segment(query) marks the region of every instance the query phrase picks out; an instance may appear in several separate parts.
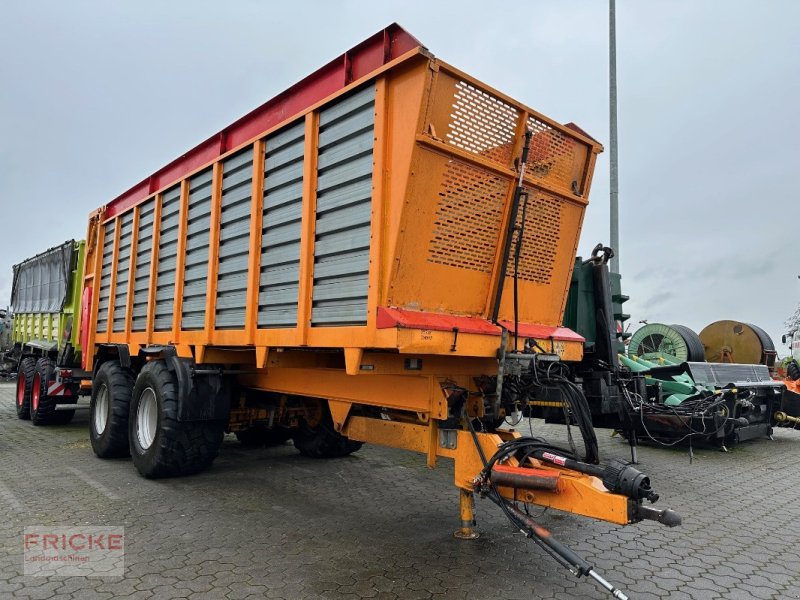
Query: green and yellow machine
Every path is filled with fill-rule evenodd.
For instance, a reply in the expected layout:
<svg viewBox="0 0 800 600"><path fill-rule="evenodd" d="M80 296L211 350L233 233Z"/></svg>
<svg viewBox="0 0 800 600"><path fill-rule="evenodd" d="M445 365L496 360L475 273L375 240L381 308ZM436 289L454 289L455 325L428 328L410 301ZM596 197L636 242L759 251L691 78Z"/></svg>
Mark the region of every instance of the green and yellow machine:
<svg viewBox="0 0 800 600"><path fill-rule="evenodd" d="M76 403L81 380L72 371L80 366L81 349L79 328L85 241L69 240L14 266L11 305L14 316L11 331L11 347L6 353L6 360L17 365L16 411L21 419L31 419L35 425L69 422L74 414L74 409L69 407ZM58 405L67 405L62 410Z"/></svg>

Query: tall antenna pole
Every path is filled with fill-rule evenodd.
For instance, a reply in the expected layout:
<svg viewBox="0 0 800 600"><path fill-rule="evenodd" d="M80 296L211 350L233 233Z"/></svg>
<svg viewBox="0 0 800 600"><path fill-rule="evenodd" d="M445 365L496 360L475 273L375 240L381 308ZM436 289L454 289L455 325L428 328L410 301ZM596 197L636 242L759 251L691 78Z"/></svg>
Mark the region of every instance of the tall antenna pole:
<svg viewBox="0 0 800 600"><path fill-rule="evenodd" d="M615 0L609 0L609 94L610 116L610 244L614 251L614 255L610 262L610 272L619 273L619 257L620 253L619 240L618 174L617 127L617 96L616 73L616 35L615 12Z"/></svg>

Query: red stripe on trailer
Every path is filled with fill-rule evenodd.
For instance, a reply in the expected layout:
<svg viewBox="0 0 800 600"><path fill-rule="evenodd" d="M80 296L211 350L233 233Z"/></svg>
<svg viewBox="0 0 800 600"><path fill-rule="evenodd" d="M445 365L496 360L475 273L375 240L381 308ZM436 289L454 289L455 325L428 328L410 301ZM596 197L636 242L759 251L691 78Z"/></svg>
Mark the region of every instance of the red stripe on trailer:
<svg viewBox="0 0 800 600"><path fill-rule="evenodd" d="M543 339L551 339L557 341L561 341L584 342L586 338L567 328L535 324L519 323L519 337L525 337ZM514 333L514 324L510 321L500 321L501 325L512 333Z"/></svg>
<svg viewBox="0 0 800 600"><path fill-rule="evenodd" d="M413 329L423 329L441 331L452 331L455 327L462 333L469 333L489 335L500 335L501 329L490 321L479 317L461 316L407 310L403 309L378 307L377 313L376 328L383 329L395 327ZM559 341L584 342L585 338L567 328L536 324L519 323L519 336ZM500 325L513 333L514 329L513 323L509 321L500 321Z"/></svg>
<svg viewBox="0 0 800 600"><path fill-rule="evenodd" d="M191 172L211 162L226 152L253 138L306 109L353 82L365 76L422 44L400 26L394 23L356 46L273 98L143 180L110 202L106 209L105 218L109 219L125 211L160 189L177 182Z"/></svg>
<svg viewBox="0 0 800 600"><path fill-rule="evenodd" d="M66 384L57 382L53 382L49 384L47 395L50 396L71 396L72 394L70 388Z"/></svg>
<svg viewBox="0 0 800 600"><path fill-rule="evenodd" d="M489 335L500 335L500 329L485 319L474 317L412 311L402 309L378 307L376 327L382 329L395 327L413 329L422 329L442 331L452 331L455 327L462 333L471 333Z"/></svg>
<svg viewBox="0 0 800 600"><path fill-rule="evenodd" d="M79 340L80 346L83 351L81 354L81 365L83 370L87 369L86 361L89 336L93 290L92 286L86 286L82 294L80 318L80 323Z"/></svg>

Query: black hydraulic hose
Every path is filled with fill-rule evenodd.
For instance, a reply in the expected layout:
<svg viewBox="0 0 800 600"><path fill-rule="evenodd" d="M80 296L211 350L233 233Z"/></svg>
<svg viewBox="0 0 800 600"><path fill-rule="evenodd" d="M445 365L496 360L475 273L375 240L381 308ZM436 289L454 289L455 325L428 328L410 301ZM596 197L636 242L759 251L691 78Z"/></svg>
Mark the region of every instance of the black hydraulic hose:
<svg viewBox="0 0 800 600"><path fill-rule="evenodd" d="M539 362L534 358L530 372L520 376L515 385L510 377L506 387L517 386L518 393L526 392L530 395L535 394L538 388L550 386L558 389L576 421L585 445L585 462L599 464L599 447L593 426L591 410L582 389L567 378L564 371L566 367L561 363L546 361Z"/></svg>
<svg viewBox="0 0 800 600"><path fill-rule="evenodd" d="M575 573L579 576L588 575L589 572L593 570L593 565L578 555L568 547L554 538L549 530L538 524L528 515L521 511L510 502L504 500L508 509L514 517L521 531L528 537L534 537L558 556L567 564L571 566Z"/></svg>
<svg viewBox="0 0 800 600"><path fill-rule="evenodd" d="M514 350L518 349L519 301L518 289L519 269L519 263L521 255L522 244L524 239L525 227L528 199L528 195L524 193L524 200L522 208L522 214L520 222L520 226L517 234L514 255L513 293L514 341Z"/></svg>
<svg viewBox="0 0 800 600"><path fill-rule="evenodd" d="M583 439L586 451L585 462L599 464L599 447L595 432L592 423L591 410L583 392L569 380L563 379L560 383L564 390L570 406L575 417Z"/></svg>
<svg viewBox="0 0 800 600"><path fill-rule="evenodd" d="M524 513L511 503L505 501L509 511L521 525L520 530L527 537L535 540L539 546L547 549L549 554L558 557L560 562L566 566L578 576L584 575L592 578L610 593L615 598L619 600L628 600L627 595L619 589L615 587L596 572L591 564L577 554L567 546L555 539L547 529L538 524L528 515Z"/></svg>
<svg viewBox="0 0 800 600"><path fill-rule="evenodd" d="M566 378L558 376L541 380L556 386L561 390L566 401L574 416L584 442L586 455L583 460L588 463L599 464L599 446L592 422L591 410L582 390Z"/></svg>
<svg viewBox="0 0 800 600"><path fill-rule="evenodd" d="M479 442L477 434L470 418L467 414L466 407L466 402L462 409L462 417L466 422L474 443L478 452L485 469L490 469L486 456Z"/></svg>
<svg viewBox="0 0 800 600"><path fill-rule="evenodd" d="M544 440L533 438L520 438L504 443L491 459L487 460L471 421L464 410L463 415L484 466L483 475L488 486L486 492L491 501L499 506L511 523L528 538L533 541L560 564L578 576L589 576L619 600L628 600L627 596L620 590L614 587L594 570L593 566L567 546L555 539L549 531L520 510L512 503L502 497L491 482L491 468L499 460L530 444L545 445Z"/></svg>
<svg viewBox="0 0 800 600"><path fill-rule="evenodd" d="M513 456L517 458L520 464L524 464L529 457L533 457L541 461L599 478L610 492L623 495L636 501L645 500L656 502L660 496L651 488L649 477L628 463L616 459L603 466L580 461L570 452L553 446L538 438L521 437L502 444L488 461L484 461L484 468L481 478L485 481L490 479L491 471L498 462L502 462Z"/></svg>
<svg viewBox="0 0 800 600"><path fill-rule="evenodd" d="M521 160L519 170L518 183L513 197L508 225L505 233L503 245L503 250L493 308L492 317L492 322L496 324L498 319L508 263L510 257L513 235L516 225L520 201L523 194L523 184L530 143L532 136L532 130L527 130L525 134Z"/></svg>
<svg viewBox="0 0 800 600"><path fill-rule="evenodd" d="M547 449L538 448L533 450L529 453L536 458L555 465L560 466L586 474L599 477L603 476L605 468L599 465L585 463L552 451Z"/></svg>

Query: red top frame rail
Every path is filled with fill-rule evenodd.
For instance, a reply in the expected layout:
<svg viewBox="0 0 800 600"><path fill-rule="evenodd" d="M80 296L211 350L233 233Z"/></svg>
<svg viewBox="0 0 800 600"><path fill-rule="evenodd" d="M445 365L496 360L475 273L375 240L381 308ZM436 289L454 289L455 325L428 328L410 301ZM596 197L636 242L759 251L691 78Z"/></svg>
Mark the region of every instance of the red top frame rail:
<svg viewBox="0 0 800 600"><path fill-rule="evenodd" d="M419 41L397 24L393 23L354 47L289 88L271 99L160 169L113 200L106 207L105 219L110 218L122 213L164 187L177 182L193 171L213 161L222 155L295 115L404 54L422 45Z"/></svg>

